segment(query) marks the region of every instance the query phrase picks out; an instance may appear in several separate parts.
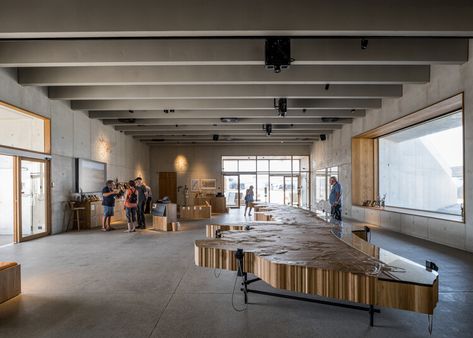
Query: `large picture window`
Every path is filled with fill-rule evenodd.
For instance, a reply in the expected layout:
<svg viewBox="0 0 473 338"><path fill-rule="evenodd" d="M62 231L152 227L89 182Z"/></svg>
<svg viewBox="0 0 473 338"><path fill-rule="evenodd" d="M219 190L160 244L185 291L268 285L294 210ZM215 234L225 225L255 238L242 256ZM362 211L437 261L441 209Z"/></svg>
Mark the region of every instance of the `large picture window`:
<svg viewBox="0 0 473 338"><path fill-rule="evenodd" d="M379 194L381 198L385 195L386 206L405 208L454 215L463 215L463 116L462 111L457 111L414 126L400 130L378 138L379 170Z"/></svg>

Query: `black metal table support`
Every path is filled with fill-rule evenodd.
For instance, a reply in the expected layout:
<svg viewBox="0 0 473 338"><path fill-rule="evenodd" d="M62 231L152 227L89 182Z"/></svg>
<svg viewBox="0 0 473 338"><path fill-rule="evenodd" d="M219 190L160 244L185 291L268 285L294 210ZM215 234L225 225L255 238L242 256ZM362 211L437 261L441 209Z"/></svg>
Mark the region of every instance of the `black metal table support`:
<svg viewBox="0 0 473 338"><path fill-rule="evenodd" d="M258 278L248 279L248 273L243 271L243 264L244 254L242 249L238 249L235 255L237 260L238 270L238 276L243 278L241 291L244 293L245 304L248 304L248 293L252 293L276 297L320 304L352 309L354 310L367 311L369 314L369 322L371 327L375 326L374 325L374 313L381 313L380 309L375 308L374 305L364 306L330 301L312 298L303 297L292 295L278 293L259 290L251 289L247 286L262 279Z"/></svg>

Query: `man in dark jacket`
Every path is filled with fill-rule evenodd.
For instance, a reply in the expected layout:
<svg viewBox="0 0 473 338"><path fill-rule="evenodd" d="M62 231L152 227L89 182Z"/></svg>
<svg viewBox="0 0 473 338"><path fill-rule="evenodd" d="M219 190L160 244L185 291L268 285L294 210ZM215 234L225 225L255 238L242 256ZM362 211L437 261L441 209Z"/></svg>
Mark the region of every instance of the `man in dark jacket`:
<svg viewBox="0 0 473 338"><path fill-rule="evenodd" d="M147 198L147 194L148 194L145 186L142 181L142 177L138 177L135 179L137 194L138 192L137 214L137 218L138 228L144 229L146 228L145 219L145 213L144 215Z"/></svg>

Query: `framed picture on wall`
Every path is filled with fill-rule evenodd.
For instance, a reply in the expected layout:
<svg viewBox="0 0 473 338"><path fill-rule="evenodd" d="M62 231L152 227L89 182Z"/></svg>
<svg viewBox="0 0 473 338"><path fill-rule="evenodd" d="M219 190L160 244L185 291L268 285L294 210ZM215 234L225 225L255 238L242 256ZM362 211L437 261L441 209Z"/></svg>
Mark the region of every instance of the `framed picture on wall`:
<svg viewBox="0 0 473 338"><path fill-rule="evenodd" d="M201 179L201 189L209 190L213 190L216 189L216 179Z"/></svg>
<svg viewBox="0 0 473 338"><path fill-rule="evenodd" d="M200 179L191 179L191 190L192 192L196 192L200 191Z"/></svg>

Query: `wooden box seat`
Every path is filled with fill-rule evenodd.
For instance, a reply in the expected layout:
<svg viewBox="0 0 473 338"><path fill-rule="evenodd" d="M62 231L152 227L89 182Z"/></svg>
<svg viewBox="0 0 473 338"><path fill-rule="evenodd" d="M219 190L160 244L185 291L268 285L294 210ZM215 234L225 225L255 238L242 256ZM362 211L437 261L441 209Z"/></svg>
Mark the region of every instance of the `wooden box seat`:
<svg viewBox="0 0 473 338"><path fill-rule="evenodd" d="M21 292L21 266L15 262L0 262L0 304L20 294Z"/></svg>

